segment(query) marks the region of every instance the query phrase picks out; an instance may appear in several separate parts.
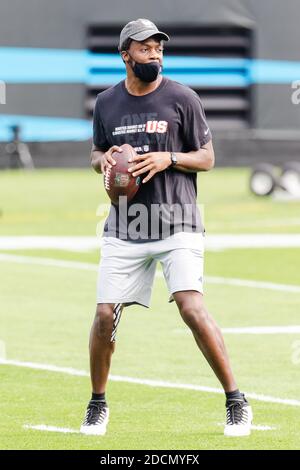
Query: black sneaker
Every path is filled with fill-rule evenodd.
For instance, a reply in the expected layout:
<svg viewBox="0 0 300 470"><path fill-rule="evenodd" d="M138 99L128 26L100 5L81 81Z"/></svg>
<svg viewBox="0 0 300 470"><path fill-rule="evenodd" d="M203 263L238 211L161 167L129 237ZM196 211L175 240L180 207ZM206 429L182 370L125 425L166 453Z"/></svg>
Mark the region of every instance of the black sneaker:
<svg viewBox="0 0 300 470"><path fill-rule="evenodd" d="M226 423L224 431L224 435L230 437L249 436L251 432L251 427L253 416L252 409L248 402L242 393L242 399L227 400L226 405Z"/></svg>
<svg viewBox="0 0 300 470"><path fill-rule="evenodd" d="M81 426L80 431L81 433L89 435L103 435L106 433L106 429L109 419L109 409L106 402L91 400L88 405L86 412L85 418Z"/></svg>

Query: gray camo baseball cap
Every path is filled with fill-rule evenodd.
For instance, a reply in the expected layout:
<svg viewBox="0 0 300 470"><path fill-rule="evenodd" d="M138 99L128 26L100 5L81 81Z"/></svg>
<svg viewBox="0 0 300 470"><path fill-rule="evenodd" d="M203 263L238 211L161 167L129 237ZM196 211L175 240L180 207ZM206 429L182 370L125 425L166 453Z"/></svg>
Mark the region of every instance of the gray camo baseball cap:
<svg viewBox="0 0 300 470"><path fill-rule="evenodd" d="M154 35L159 35L164 41L169 41L169 37L166 33L159 31L157 27L154 23L147 19L137 19L126 24L123 28L120 34L120 38L118 48L121 52L123 44L129 39L132 39L138 41L143 41Z"/></svg>

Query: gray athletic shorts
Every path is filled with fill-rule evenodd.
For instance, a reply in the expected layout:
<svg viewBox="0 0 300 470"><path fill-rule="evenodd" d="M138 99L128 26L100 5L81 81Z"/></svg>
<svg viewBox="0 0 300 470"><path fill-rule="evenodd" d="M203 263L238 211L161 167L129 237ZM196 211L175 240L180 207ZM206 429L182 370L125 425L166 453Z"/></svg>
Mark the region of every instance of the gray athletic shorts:
<svg viewBox="0 0 300 470"><path fill-rule="evenodd" d="M179 291L194 290L203 293L203 273L204 237L203 233L193 233L179 232L163 240L136 243L112 237L102 237L101 260L99 266L97 285L97 303L122 303L126 305L139 304L149 308L157 261L161 263L163 273L170 295L169 302L174 300L172 294Z"/></svg>

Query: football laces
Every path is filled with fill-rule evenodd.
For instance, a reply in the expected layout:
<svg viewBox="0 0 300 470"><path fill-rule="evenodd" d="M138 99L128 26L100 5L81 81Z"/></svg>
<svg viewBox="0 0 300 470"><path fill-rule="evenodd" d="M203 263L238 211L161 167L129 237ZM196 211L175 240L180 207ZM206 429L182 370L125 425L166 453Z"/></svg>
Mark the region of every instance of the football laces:
<svg viewBox="0 0 300 470"><path fill-rule="evenodd" d="M108 170L107 168L105 172L104 181L105 189L108 190L110 189L110 183L109 185L110 179L111 170L109 167Z"/></svg>

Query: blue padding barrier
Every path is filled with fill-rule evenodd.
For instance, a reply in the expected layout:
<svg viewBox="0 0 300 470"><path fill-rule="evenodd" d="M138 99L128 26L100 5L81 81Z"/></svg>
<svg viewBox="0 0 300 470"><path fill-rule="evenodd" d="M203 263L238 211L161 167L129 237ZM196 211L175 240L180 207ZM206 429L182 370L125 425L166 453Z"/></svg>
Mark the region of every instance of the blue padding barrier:
<svg viewBox="0 0 300 470"><path fill-rule="evenodd" d="M79 50L36 48L0 47L0 80L8 84L53 84L57 83L82 84L104 88L115 84L126 77L125 68L119 54L95 54L85 50ZM165 55L163 75L181 83L194 87L245 87L255 84L287 84L300 79L300 62L292 61L250 59L171 56ZM92 136L92 125L89 120L58 117L54 117L15 115L2 115L0 117L0 141L8 141L11 137L10 125L19 125L22 130L21 138L25 141L52 141L69 140L80 141L88 139ZM5 104L0 104L0 114L1 108Z"/></svg>
<svg viewBox="0 0 300 470"><path fill-rule="evenodd" d="M11 126L16 125L20 126L21 130L20 136L21 140L26 141L83 141L89 139L92 135L92 125L91 121L82 119L65 118L36 116L12 115L0 115L0 141L7 141L11 140L13 136Z"/></svg>

